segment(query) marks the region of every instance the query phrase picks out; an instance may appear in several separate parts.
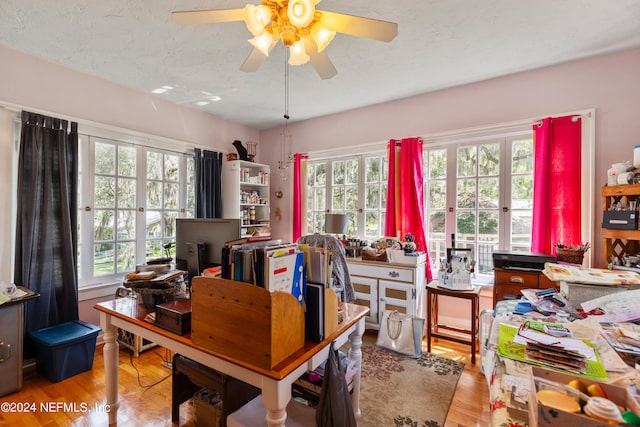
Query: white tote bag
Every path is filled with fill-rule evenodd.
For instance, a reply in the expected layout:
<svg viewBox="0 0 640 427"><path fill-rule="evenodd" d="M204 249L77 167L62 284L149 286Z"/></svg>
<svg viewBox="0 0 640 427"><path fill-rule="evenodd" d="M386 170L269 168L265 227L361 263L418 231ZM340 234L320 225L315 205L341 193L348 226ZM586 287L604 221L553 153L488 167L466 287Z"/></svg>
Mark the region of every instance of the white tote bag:
<svg viewBox="0 0 640 427"><path fill-rule="evenodd" d="M424 323L424 319L407 314L403 314L396 311L386 310L383 314L378 333L376 345L411 357L418 358L422 355L422 342Z"/></svg>

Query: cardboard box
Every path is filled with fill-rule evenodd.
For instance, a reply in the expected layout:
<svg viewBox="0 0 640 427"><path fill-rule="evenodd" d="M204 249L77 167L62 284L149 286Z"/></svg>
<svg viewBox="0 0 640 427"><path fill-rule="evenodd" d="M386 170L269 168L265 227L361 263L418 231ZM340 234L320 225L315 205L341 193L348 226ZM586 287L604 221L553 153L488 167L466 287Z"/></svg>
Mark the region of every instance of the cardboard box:
<svg viewBox="0 0 640 427"><path fill-rule="evenodd" d="M538 402L536 395L535 378L536 377L562 384L567 384L572 380L578 378L587 386L594 383L600 384L609 399L618 405L631 410L637 414L640 414L640 406L628 389L614 385L600 382L535 366L532 366L532 384L531 395L529 401L529 423L530 427L535 427L539 426L544 427L555 427L559 426L566 427L602 427L605 423L590 417L582 413L570 413L546 406ZM620 423L621 426L631 426L628 424L624 423Z"/></svg>
<svg viewBox="0 0 640 427"><path fill-rule="evenodd" d="M97 336L101 329L99 327L80 320L77 320L30 332L30 336L35 343L37 348L36 364L38 373L55 383L75 375L92 369Z"/></svg>

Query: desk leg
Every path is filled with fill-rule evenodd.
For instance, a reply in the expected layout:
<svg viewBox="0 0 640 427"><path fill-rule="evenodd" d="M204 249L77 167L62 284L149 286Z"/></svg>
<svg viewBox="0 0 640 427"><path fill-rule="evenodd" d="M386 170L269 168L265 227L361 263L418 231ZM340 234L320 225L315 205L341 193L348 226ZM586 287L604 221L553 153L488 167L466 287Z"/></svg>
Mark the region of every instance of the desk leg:
<svg viewBox="0 0 640 427"><path fill-rule="evenodd" d="M359 405L361 376L362 360L362 353L361 349L362 343L362 338L365 328L365 322L362 318L358 323L356 328L349 337L350 344L349 355L350 360L355 362L356 373L353 379L352 405L355 417L361 417L361 410Z"/></svg>
<svg viewBox="0 0 640 427"><path fill-rule="evenodd" d="M286 407L291 399L291 386L274 380L269 379L267 384L262 387L262 401L263 405L266 409L266 423L268 427L284 427L287 417Z"/></svg>
<svg viewBox="0 0 640 427"><path fill-rule="evenodd" d="M111 324L111 317L105 313L101 312L100 317L101 327L103 331L104 347L103 346L106 398L106 402L110 424L117 424L117 412L119 407L118 394L118 357L117 328Z"/></svg>
<svg viewBox="0 0 640 427"><path fill-rule="evenodd" d="M471 353L472 351L471 360L473 365L475 365L476 359L477 342L478 336L479 310L479 298L476 294L475 297L471 299L472 309L471 341Z"/></svg>
<svg viewBox="0 0 640 427"><path fill-rule="evenodd" d="M427 343L427 353L431 353L431 338L432 330L433 308L433 300L434 296L428 288L427 291L427 333L426 337Z"/></svg>

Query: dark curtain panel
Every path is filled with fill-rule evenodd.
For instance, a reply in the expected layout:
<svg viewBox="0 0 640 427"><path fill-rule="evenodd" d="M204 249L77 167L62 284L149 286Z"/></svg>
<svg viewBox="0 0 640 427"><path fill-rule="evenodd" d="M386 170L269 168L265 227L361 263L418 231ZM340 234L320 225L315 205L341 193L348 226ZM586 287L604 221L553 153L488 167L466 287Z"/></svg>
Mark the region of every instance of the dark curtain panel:
<svg viewBox="0 0 640 427"><path fill-rule="evenodd" d="M15 273L14 282L39 293L41 297L25 304L25 332L78 319L77 244L78 145L77 123L70 122L28 112L22 112L22 124L19 157ZM25 358L32 357L32 349L25 345Z"/></svg>
<svg viewBox="0 0 640 427"><path fill-rule="evenodd" d="M205 150L195 149L195 200L196 210L195 214L196 218L222 218L222 185L221 181L222 167L222 153Z"/></svg>

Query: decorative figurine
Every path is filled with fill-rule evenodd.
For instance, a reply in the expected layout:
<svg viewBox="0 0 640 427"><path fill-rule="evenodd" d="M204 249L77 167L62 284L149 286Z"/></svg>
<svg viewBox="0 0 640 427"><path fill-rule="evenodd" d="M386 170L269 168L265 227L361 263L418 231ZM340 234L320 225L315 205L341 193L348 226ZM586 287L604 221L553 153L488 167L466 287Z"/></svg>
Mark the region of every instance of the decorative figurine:
<svg viewBox="0 0 640 427"><path fill-rule="evenodd" d="M236 149L238 153L240 160L244 160L247 161L249 160L248 155L247 149L243 146L241 141L237 140L233 140L235 141L232 144Z"/></svg>
<svg viewBox="0 0 640 427"><path fill-rule="evenodd" d="M414 241L414 236L409 233L408 232L405 236L405 241L402 245L402 249L404 250L405 254L412 254L417 251L417 246L415 242Z"/></svg>

